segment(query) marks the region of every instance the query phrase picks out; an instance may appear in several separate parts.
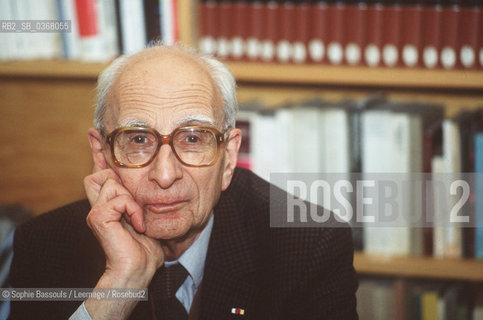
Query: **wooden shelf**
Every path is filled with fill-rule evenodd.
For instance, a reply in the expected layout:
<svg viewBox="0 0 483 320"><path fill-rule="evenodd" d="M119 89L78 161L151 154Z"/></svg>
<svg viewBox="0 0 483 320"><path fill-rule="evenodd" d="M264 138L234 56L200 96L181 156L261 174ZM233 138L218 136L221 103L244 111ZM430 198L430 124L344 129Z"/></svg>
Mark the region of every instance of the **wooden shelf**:
<svg viewBox="0 0 483 320"><path fill-rule="evenodd" d="M227 64L237 80L242 82L294 84L307 85L325 85L402 88L441 88L464 89L483 89L483 72L479 71L411 69L405 68L376 68L337 66L280 64L258 63L228 62Z"/></svg>
<svg viewBox="0 0 483 320"><path fill-rule="evenodd" d="M418 278L445 279L473 281L483 281L483 260L466 259L440 259L421 257L395 257L373 256L356 252L354 258L354 264L355 268L359 274L377 275L398 276Z"/></svg>
<svg viewBox="0 0 483 320"><path fill-rule="evenodd" d="M35 60L31 61L10 61L0 63L0 76L19 77L31 77L54 78L89 79L97 79L98 74L107 66L107 63L93 63L65 60Z"/></svg>
<svg viewBox="0 0 483 320"><path fill-rule="evenodd" d="M257 63L229 62L227 64L239 82L262 84L284 84L345 86L399 88L421 88L478 90L483 89L483 71L450 70L400 69L330 66ZM96 79L98 75L107 65L106 63L89 63L60 60L50 60L46 61L12 61L0 63L0 76L35 77L65 78Z"/></svg>

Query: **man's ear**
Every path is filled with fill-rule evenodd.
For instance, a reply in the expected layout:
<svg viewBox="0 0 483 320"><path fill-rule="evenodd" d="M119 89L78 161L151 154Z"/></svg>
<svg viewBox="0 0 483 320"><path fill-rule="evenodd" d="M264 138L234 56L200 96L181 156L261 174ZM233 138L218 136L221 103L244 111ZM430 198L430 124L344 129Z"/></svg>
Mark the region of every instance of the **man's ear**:
<svg viewBox="0 0 483 320"><path fill-rule="evenodd" d="M107 162L105 157L101 135L99 131L93 128L88 130L88 136L92 154L94 163L93 173L108 168Z"/></svg>
<svg viewBox="0 0 483 320"><path fill-rule="evenodd" d="M242 137L242 133L240 129L235 128L235 129L230 130L229 136L225 146L224 170L222 180L222 191L226 190L231 182L232 177L237 164L238 154L241 143Z"/></svg>

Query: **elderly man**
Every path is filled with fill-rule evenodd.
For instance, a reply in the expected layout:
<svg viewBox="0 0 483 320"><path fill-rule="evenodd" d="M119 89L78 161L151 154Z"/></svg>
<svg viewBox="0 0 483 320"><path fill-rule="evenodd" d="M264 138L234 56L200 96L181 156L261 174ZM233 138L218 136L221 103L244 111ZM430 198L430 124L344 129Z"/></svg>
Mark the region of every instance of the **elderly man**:
<svg viewBox="0 0 483 320"><path fill-rule="evenodd" d="M149 288L149 301L88 299L83 302L17 302L12 304L12 318L80 319L308 319L357 319L355 296L357 282L352 263L353 250L350 230L345 228L290 229L269 227L270 185L248 171L235 168L242 132L234 126L237 106L234 79L221 62L177 47L155 46L129 57L119 57L101 74L98 84L98 100L95 118L96 129L88 130L94 163L94 172L83 180L88 200L80 201L41 216L19 228L15 235L14 258L10 279L13 287L64 288Z"/></svg>

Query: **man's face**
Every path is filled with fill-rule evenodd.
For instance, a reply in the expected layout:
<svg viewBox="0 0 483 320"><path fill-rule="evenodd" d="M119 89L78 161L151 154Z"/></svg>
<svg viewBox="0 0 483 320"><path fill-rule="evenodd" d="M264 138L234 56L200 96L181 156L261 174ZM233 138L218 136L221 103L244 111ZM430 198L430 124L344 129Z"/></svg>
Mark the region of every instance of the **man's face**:
<svg viewBox="0 0 483 320"><path fill-rule="evenodd" d="M181 126L192 125L207 126L223 131L223 115L221 98L207 72L196 62L186 57L169 53L159 57L149 57L145 60L135 56L136 62L130 62L115 82L107 98L106 129L108 134L118 127L145 125L155 129L162 134L169 134L175 129ZM162 145L157 156L151 164L142 168L117 168L108 155L110 167L116 171L124 185L144 211L144 220L147 228L146 235L153 238L166 240L195 236L202 230L220 194L228 185L223 177L227 169L227 158L225 146L222 147L218 161L211 167L188 167L179 162L169 145Z"/></svg>

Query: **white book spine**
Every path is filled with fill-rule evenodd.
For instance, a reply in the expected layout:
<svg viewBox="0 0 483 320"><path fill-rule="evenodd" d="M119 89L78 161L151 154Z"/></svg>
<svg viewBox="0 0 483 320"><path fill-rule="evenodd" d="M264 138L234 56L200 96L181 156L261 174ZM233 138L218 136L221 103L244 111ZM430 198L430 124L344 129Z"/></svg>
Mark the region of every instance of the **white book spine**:
<svg viewBox="0 0 483 320"><path fill-rule="evenodd" d="M79 38L78 21L75 6L75 0L60 0L60 2L63 2L63 7L66 20L71 20L71 32L66 34L65 41L65 45L66 49L65 58L74 60L79 59L80 54L79 43Z"/></svg>
<svg viewBox="0 0 483 320"><path fill-rule="evenodd" d="M350 166L350 159L349 132L350 134L349 125L348 113L344 110L334 108L329 110L325 113L326 117L325 123L326 139L325 143L321 141L321 143L326 144L326 158L321 160L326 163L326 172L333 173L345 173L349 172Z"/></svg>
<svg viewBox="0 0 483 320"><path fill-rule="evenodd" d="M452 178L456 179L459 175L461 171L461 157L460 140L459 129L456 123L450 120L443 120L443 155L447 172L452 174ZM462 257L462 232L461 227L453 224L445 228L446 233L445 242L445 257L458 258ZM449 199L450 202L448 208L452 208L458 200L457 196L450 196Z"/></svg>
<svg viewBox="0 0 483 320"><path fill-rule="evenodd" d="M381 152L381 150L391 150L393 141L391 135L392 130L391 113L386 110L368 110L362 114L361 120L362 124L361 132L362 150L361 149L363 174L364 180L371 173L390 173L392 168L390 152ZM370 226L370 224L365 224L363 233L364 249L368 254L388 255L392 255L392 250L393 228L377 226ZM370 217L378 217L378 210L372 205L358 208L359 214Z"/></svg>
<svg viewBox="0 0 483 320"><path fill-rule="evenodd" d="M401 192L400 200L401 206L400 211L397 217L397 223L400 227L394 229L394 233L392 242L392 251L399 255L403 255L407 256L413 253L419 256L422 252L416 248L419 247L422 249L422 232L420 235L421 228L411 228L409 217L415 214L416 206L416 196L413 192L413 188L406 188L402 181L410 182L412 170L420 172L422 168L411 167L416 165L421 166L421 161L414 161L414 157L421 157L421 149L416 155L415 145L421 145L422 135L421 129L413 133L417 126L414 125L419 119L407 113L399 112L395 112L392 116L392 140L390 153L392 157L391 161L392 167L392 173L397 174L399 179L398 188Z"/></svg>
<svg viewBox="0 0 483 320"><path fill-rule="evenodd" d="M327 126L329 125L327 120L327 116L328 110L326 109L320 109L318 117L319 129L318 131L319 139L318 158L322 160L319 163L318 170L322 173L326 173L330 171L328 162L329 162L328 144L330 143L327 136L328 132Z"/></svg>
<svg viewBox="0 0 483 320"><path fill-rule="evenodd" d="M273 115L257 114L253 120L252 133L250 142L252 151L252 159L253 171L258 175L267 181L270 181L270 173L272 172L274 163L272 156L275 151L276 146L270 138L274 133L275 125L275 120Z"/></svg>
<svg viewBox="0 0 483 320"><path fill-rule="evenodd" d="M99 5L98 23L100 30L100 34L102 50L102 55L100 58L101 61L107 61L119 55L118 43L117 26L115 8L115 4L114 0L100 0Z"/></svg>
<svg viewBox="0 0 483 320"><path fill-rule="evenodd" d="M132 54L140 51L144 49L146 45L146 36L143 0L120 0L121 24L123 43L123 54Z"/></svg>
<svg viewBox="0 0 483 320"><path fill-rule="evenodd" d="M61 54L61 37L60 32L44 32L36 34L38 35L35 38L36 58L43 59L50 59L59 58ZM32 19L36 20L53 21L57 18L55 7L55 0L43 0L39 1L35 1L36 5L33 15Z"/></svg>
<svg viewBox="0 0 483 320"><path fill-rule="evenodd" d="M15 33L7 32L0 32L0 60L7 60L14 59L17 53L16 50ZM2 0L0 3L0 20L13 20L13 14L10 0Z"/></svg>
<svg viewBox="0 0 483 320"><path fill-rule="evenodd" d="M320 144L318 131L319 129L318 117L319 111L317 108L309 107L300 107L296 106L292 109L293 129L291 133L294 136L292 148L294 156L294 172L302 172L315 173L318 171L321 160L317 151Z"/></svg>
<svg viewBox="0 0 483 320"><path fill-rule="evenodd" d="M26 33L25 36L27 40L27 46L28 52L25 53L25 59L38 59L41 54L41 46L44 37L43 34L37 33ZM35 0L27 0L26 4L29 8L24 8L25 12L24 12L26 20L30 20L41 19L41 15L38 14L43 11L41 7L44 2L40 2Z"/></svg>
<svg viewBox="0 0 483 320"><path fill-rule="evenodd" d="M32 50L31 39L32 34L22 33L15 33L15 45L16 59L32 59L34 51ZM31 20L29 0L19 0L17 1L11 1L13 15L11 19L18 20Z"/></svg>
<svg viewBox="0 0 483 320"><path fill-rule="evenodd" d="M175 14L173 0L161 0L161 24L162 38L163 42L167 45L171 45L175 43L176 39L175 38L175 27L174 23L176 20L174 16Z"/></svg>
<svg viewBox="0 0 483 320"><path fill-rule="evenodd" d="M292 148L296 144L295 138L293 134L294 126L294 120L292 114L291 108L282 108L277 111L275 118L275 122L276 126L275 130L279 138L277 144L277 149L276 149L279 154L278 159L280 159L278 170L280 172L284 172L291 173L295 172L295 159L296 155Z"/></svg>

